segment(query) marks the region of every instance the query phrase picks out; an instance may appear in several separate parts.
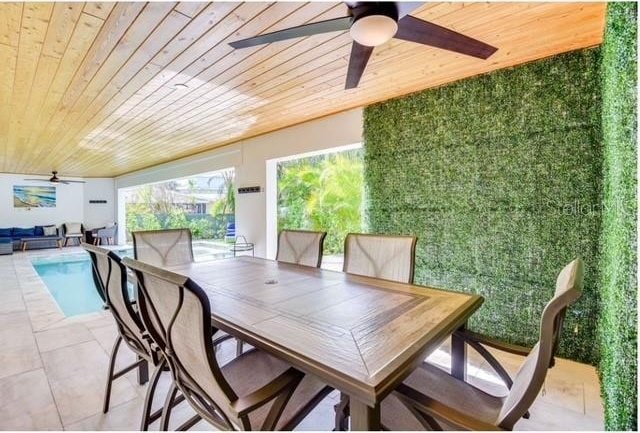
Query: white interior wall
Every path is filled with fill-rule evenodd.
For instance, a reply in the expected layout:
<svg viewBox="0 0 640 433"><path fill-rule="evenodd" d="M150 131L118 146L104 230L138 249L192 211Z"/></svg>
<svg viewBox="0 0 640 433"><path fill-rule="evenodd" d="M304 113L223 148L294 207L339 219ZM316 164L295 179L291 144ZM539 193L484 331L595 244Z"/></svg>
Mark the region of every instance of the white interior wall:
<svg viewBox="0 0 640 433"><path fill-rule="evenodd" d="M348 111L308 122L242 141L218 150L214 150L118 177L114 182L119 193L121 189L209 172L233 166L236 170L236 187L261 186L261 193L239 194L236 199L236 233L246 236L247 240L255 243L255 255L261 257L271 257L274 252L267 249L267 233L275 228L267 229L267 161L298 154L324 150L362 142L362 108ZM123 212L123 207L120 199L117 206L119 217ZM121 243L124 239L124 230L118 235Z"/></svg>
<svg viewBox="0 0 640 433"><path fill-rule="evenodd" d="M48 176L41 176L0 173L0 227L32 227L36 225L61 224L67 222L82 222L89 228L103 226L106 222L115 220L114 179L90 179L68 178L74 180L85 180L86 184L62 184L56 185L56 207L50 208L14 208L13 203L13 185L50 185L45 183L23 180L27 178L42 178L46 180ZM88 203L89 199L99 199L108 200L106 205L92 205Z"/></svg>
<svg viewBox="0 0 640 433"><path fill-rule="evenodd" d="M90 228L103 227L116 221L115 212L116 201L115 196L115 183L113 178L93 178L89 179L85 179L84 190L84 213L83 220L85 227ZM90 200L106 200L107 203L90 203Z"/></svg>

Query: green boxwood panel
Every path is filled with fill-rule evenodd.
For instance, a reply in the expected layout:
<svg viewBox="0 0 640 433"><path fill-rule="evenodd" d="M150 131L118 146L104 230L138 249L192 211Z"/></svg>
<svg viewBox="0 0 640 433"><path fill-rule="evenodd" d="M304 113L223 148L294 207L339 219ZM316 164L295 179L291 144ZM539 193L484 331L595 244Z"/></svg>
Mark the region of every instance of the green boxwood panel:
<svg viewBox="0 0 640 433"><path fill-rule="evenodd" d="M637 204L637 166L637 113L636 109L637 61L637 3L609 3L604 43L602 49L603 123L604 173L602 235L602 308L599 333L602 356L600 363L602 389L605 405L605 425L609 430L637 430L637 230L636 226Z"/></svg>
<svg viewBox="0 0 640 433"><path fill-rule="evenodd" d="M364 114L365 176L367 195L367 221L371 232L416 234L419 238L416 263L416 283L476 293L485 296L485 303L470 321L471 328L511 342L530 345L537 341L539 319L543 306L553 294L556 276L563 266L578 255L586 261L585 295L568 313L560 351L560 355L594 363L598 355L596 328L598 300L598 243L601 218L599 210L602 176L602 154L600 128L601 100L599 73L599 49L579 51L465 80L449 85L367 107Z"/></svg>

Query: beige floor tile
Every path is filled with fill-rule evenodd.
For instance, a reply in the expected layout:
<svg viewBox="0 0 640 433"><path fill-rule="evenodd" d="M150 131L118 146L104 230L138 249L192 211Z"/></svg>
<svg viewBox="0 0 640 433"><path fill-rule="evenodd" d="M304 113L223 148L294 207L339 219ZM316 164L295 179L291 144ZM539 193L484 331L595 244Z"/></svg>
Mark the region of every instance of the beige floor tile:
<svg viewBox="0 0 640 433"><path fill-rule="evenodd" d="M548 402L542 399L537 399L534 403L530 410L530 419L521 419L515 426L514 430L534 430L555 431L559 430L572 431L589 430L587 431L599 430L603 430L604 426L601 418L596 418L582 414Z"/></svg>
<svg viewBox="0 0 640 433"><path fill-rule="evenodd" d="M30 328L31 325L28 313L25 311L19 311L15 312L4 313L0 314L0 329L5 330L12 328Z"/></svg>
<svg viewBox="0 0 640 433"><path fill-rule="evenodd" d="M568 381L558 377L552 378L548 377L538 398L547 401L560 407L566 408L578 413L584 413L584 388L582 382L578 383Z"/></svg>
<svg viewBox="0 0 640 433"><path fill-rule="evenodd" d="M65 319L65 316L60 309L53 298L47 293L35 293L30 295L24 295L24 301L27 308L34 331L40 331L45 329L55 323Z"/></svg>
<svg viewBox="0 0 640 433"><path fill-rule="evenodd" d="M40 352L44 352L92 340L93 336L86 327L80 324L76 324L46 330L35 333L36 341L38 345Z"/></svg>
<svg viewBox="0 0 640 433"><path fill-rule="evenodd" d="M143 403L143 399L137 398L113 407L105 414L101 412L85 418L77 422L65 425L65 430L80 431L134 431L139 429Z"/></svg>
<svg viewBox="0 0 640 433"><path fill-rule="evenodd" d="M96 341L86 342L50 351L42 354L43 361L50 384L63 424L70 424L97 413L101 411L108 366L108 357ZM116 380L113 384L111 402L114 406L138 397L136 392L127 380Z"/></svg>
<svg viewBox="0 0 640 433"><path fill-rule="evenodd" d="M0 347L3 347L0 351L0 378L2 378L32 370L42 366L40 355L30 327L16 327L0 329Z"/></svg>
<svg viewBox="0 0 640 433"><path fill-rule="evenodd" d="M595 386L598 382L589 381L585 381L584 386L584 400L585 404L584 413L589 416L602 419L603 417L604 409L601 395L601 391L599 386Z"/></svg>
<svg viewBox="0 0 640 433"><path fill-rule="evenodd" d="M5 430L58 430L62 429L56 407L43 368L0 379L0 429Z"/></svg>
<svg viewBox="0 0 640 433"><path fill-rule="evenodd" d="M337 403L333 399L325 398L295 429L297 431L315 431L313 430L330 431L335 427L334 411L334 405Z"/></svg>
<svg viewBox="0 0 640 433"><path fill-rule="evenodd" d="M24 311L26 310L26 307L22 297L22 292L18 290L8 290L0 292L0 314L4 314L13 312Z"/></svg>

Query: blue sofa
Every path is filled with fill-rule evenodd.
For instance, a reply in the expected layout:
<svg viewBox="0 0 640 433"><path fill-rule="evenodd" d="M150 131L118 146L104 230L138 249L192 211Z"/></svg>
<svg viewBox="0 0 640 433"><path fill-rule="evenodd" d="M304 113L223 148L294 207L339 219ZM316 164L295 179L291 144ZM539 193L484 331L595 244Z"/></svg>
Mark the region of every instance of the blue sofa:
<svg viewBox="0 0 640 433"><path fill-rule="evenodd" d="M53 248L58 246L57 241L59 238L59 229L56 227L56 235L52 236L45 236L43 226L34 226L36 227L22 228L17 227L5 228L0 228L0 239L11 239L13 243L13 250L19 250L21 247L21 239L28 238L35 238L50 239L50 243L45 241L34 243L28 247L31 249L40 248Z"/></svg>

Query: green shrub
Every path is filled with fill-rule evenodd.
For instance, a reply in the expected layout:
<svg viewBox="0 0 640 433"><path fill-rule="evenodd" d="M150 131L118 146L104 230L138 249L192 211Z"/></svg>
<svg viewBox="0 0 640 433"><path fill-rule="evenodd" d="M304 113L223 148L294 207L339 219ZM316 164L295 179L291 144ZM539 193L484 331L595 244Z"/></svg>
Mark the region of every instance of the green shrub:
<svg viewBox="0 0 640 433"><path fill-rule="evenodd" d="M600 121L599 49L579 51L492 73L367 107L364 112L365 182L368 197L366 213L371 232L417 235L416 283L476 293L484 295L485 303L470 321L470 328L514 343L532 345L538 338L538 325L543 306L553 295L557 273L576 256L582 257L586 265L585 287L582 299L568 310L560 351L560 355L594 363L598 356L596 325L598 301L598 243L600 224L601 152Z"/></svg>
<svg viewBox="0 0 640 433"><path fill-rule="evenodd" d="M302 229L328 231L324 244L324 254L342 253L346 234L350 232L358 232L362 230L362 198L363 188L362 165L362 150L356 150L301 159L280 164L278 176L278 229Z"/></svg>
<svg viewBox="0 0 640 433"><path fill-rule="evenodd" d="M599 364L605 405L605 419L607 430L637 430L637 230L636 226L637 204L637 149L637 93L637 3L609 3L605 36L602 52L603 111L602 115L604 160L603 172L604 178L603 201L601 273L602 277L602 308L599 325L599 334L602 356Z"/></svg>

